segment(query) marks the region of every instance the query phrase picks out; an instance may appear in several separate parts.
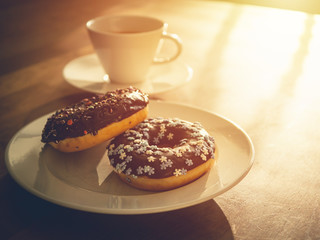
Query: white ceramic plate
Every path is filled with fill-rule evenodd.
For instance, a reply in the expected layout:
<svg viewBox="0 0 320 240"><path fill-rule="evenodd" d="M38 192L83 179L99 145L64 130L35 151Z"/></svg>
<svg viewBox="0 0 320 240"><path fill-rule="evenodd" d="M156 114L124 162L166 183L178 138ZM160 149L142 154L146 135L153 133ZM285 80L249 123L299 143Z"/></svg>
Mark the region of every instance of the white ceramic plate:
<svg viewBox="0 0 320 240"><path fill-rule="evenodd" d="M37 196L57 204L75 209L94 212L116 214L137 214L161 212L182 208L200 203L215 197L231 188L241 181L251 168L254 160L254 150L252 142L246 133L237 125L219 115L189 106L165 102L151 101L149 106L150 112L149 116L176 117L193 122L197 121L201 123L211 135L215 138L218 151L218 157L215 165L209 172L197 180L185 186L169 191L155 193L135 189L122 182L118 178L111 170L106 157L105 150L107 142L86 151L75 153L61 153L40 142L40 136L48 115L42 117L32 122L20 130L12 139L6 150L6 165L13 178L24 188Z"/></svg>
<svg viewBox="0 0 320 240"><path fill-rule="evenodd" d="M96 54L90 54L75 59L69 62L63 69L63 75L66 81L73 86L89 92L98 93L102 93L119 88L127 87L127 85L110 83L108 76L103 69ZM172 61L174 62L159 64L153 64L148 73L146 82L138 84L129 84L136 87L137 87L150 95L155 95L172 90L190 81L194 72L191 67L179 60Z"/></svg>

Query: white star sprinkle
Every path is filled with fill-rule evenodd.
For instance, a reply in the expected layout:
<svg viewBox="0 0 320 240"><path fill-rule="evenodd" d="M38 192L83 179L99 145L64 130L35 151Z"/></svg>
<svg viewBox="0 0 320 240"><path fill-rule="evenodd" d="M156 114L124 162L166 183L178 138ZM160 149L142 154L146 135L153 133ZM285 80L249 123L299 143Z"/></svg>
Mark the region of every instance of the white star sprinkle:
<svg viewBox="0 0 320 240"><path fill-rule="evenodd" d="M165 156L161 156L161 158L159 160L162 162L166 162L167 161L167 157Z"/></svg>
<svg viewBox="0 0 320 240"><path fill-rule="evenodd" d="M119 157L122 161L126 156L126 153L124 152L122 152Z"/></svg>
<svg viewBox="0 0 320 240"><path fill-rule="evenodd" d="M175 169L174 173L172 173L176 176L182 175L181 169Z"/></svg>
<svg viewBox="0 0 320 240"><path fill-rule="evenodd" d="M152 150L148 150L147 149L146 154L150 155L154 152Z"/></svg>
<svg viewBox="0 0 320 240"><path fill-rule="evenodd" d="M167 136L168 140L172 140L174 135L173 133L169 133Z"/></svg>

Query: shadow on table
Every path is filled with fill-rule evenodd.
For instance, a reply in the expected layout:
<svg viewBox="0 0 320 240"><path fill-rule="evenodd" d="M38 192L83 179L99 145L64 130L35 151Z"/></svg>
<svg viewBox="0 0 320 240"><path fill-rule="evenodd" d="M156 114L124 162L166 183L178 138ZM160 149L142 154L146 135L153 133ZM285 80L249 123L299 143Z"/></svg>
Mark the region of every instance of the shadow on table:
<svg viewBox="0 0 320 240"><path fill-rule="evenodd" d="M13 226L17 225L22 228L15 233L7 233L16 239L131 239L194 239L206 239L233 240L234 238L230 225L222 210L216 202L212 200L187 208L172 211L153 214L137 215L114 215L90 213L61 207L38 198L30 194L22 189L17 185L7 179L12 187L6 197L10 202L10 209L6 209L6 212L12 214L7 224Z"/></svg>

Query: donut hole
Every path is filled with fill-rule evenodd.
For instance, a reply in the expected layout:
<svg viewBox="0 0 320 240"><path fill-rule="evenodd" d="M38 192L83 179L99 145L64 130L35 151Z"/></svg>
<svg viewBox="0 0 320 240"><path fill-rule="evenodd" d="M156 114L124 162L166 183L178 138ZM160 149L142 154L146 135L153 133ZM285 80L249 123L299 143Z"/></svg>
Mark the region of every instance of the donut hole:
<svg viewBox="0 0 320 240"><path fill-rule="evenodd" d="M159 148L177 148L187 143L188 139L190 136L189 132L182 129L174 129L170 127L167 127L166 131L162 131L161 128L157 127L159 128L155 128L152 130L150 132L149 144L157 146Z"/></svg>
<svg viewBox="0 0 320 240"><path fill-rule="evenodd" d="M180 147L182 145L181 143L175 144L168 142L163 142L158 144L154 144L157 148L161 149L162 148L166 148L164 149L169 148L174 148L172 149Z"/></svg>

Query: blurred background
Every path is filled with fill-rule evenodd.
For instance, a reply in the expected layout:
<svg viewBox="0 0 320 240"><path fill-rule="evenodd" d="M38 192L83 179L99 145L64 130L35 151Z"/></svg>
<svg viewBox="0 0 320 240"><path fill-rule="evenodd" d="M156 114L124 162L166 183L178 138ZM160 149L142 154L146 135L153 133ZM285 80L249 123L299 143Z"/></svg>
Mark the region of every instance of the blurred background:
<svg viewBox="0 0 320 240"><path fill-rule="evenodd" d="M293 10L302 11L315 14L319 14L320 12L320 1L318 0L220 0L222 1L238 3L246 4L250 4L269 7L270 7Z"/></svg>

